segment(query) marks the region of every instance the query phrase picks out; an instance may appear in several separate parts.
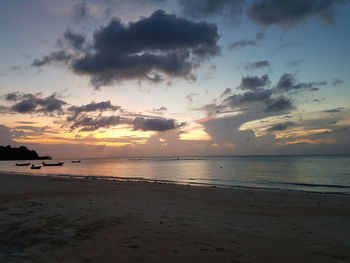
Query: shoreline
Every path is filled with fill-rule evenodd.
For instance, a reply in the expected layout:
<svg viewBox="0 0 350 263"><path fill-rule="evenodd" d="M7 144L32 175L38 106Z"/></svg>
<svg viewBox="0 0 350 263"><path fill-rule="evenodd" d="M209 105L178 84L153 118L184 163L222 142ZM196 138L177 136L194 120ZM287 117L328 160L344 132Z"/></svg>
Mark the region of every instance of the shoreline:
<svg viewBox="0 0 350 263"><path fill-rule="evenodd" d="M59 174L41 173L31 173L7 171L0 171L0 175L5 174L21 175L39 177L46 177L61 178L72 179L97 180L108 181L131 182L140 182L160 184L181 185L195 187L213 187L233 189L251 190L274 191L288 192L305 193L317 194L334 195L341 195L350 196L350 192L318 191L311 191L307 190L295 189L267 187L242 186L238 185L212 184L208 183L188 182L175 181L158 179L149 179L137 177L133 178L129 177L104 176L86 175L64 174ZM327 187L327 185L320 186L316 185L316 187ZM311 184L306 186L314 186ZM349 188L347 187L340 187L343 188Z"/></svg>
<svg viewBox="0 0 350 263"><path fill-rule="evenodd" d="M184 185L157 183L76 179L61 177L33 176L0 173L0 261L12 263L19 262L207 262L348 262L350 253L350 195L340 195L283 191L269 191L258 189L246 189L211 187L197 187Z"/></svg>

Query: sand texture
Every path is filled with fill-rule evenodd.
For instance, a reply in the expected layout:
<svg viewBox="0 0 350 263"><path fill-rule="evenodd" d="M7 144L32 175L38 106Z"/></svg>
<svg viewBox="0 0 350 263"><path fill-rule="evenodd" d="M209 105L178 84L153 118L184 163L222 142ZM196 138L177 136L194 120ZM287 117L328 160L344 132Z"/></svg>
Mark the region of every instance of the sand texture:
<svg viewBox="0 0 350 263"><path fill-rule="evenodd" d="M350 196L293 192L201 187L135 182L126 182L57 178L4 174L0 175L0 262L194 262L350 262Z"/></svg>

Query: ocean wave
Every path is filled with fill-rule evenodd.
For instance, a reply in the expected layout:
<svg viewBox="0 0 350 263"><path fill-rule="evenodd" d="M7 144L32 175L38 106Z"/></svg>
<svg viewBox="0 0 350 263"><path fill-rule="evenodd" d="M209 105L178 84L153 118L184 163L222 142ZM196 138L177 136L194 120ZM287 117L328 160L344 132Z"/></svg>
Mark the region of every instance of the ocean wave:
<svg viewBox="0 0 350 263"><path fill-rule="evenodd" d="M290 185L297 186L314 187L318 188L322 187L333 188L350 189L350 186L346 185L342 185L326 184L307 183L300 183L282 182L267 182L268 184L281 185Z"/></svg>

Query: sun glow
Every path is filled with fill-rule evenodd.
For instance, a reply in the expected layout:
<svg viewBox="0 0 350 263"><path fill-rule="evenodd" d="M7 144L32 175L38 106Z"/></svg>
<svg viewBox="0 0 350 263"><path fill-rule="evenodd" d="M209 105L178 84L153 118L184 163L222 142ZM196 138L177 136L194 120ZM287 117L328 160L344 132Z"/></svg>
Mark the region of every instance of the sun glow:
<svg viewBox="0 0 350 263"><path fill-rule="evenodd" d="M212 140L210 136L202 129L204 128L195 128L188 130L184 132L179 135L180 140L186 140L203 141L208 141Z"/></svg>

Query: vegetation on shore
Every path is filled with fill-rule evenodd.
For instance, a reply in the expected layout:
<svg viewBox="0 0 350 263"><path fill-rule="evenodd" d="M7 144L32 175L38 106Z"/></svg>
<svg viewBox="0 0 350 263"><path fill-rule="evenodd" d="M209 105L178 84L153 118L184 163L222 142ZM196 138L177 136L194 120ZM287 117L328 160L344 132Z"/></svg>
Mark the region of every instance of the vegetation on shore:
<svg viewBox="0 0 350 263"><path fill-rule="evenodd" d="M39 156L37 152L34 150L29 150L27 147L23 146L18 147L18 148L7 145L8 146L0 146L0 160L38 160L53 159L49 156Z"/></svg>

